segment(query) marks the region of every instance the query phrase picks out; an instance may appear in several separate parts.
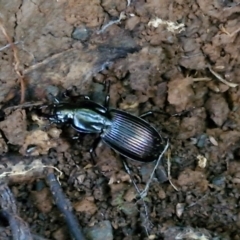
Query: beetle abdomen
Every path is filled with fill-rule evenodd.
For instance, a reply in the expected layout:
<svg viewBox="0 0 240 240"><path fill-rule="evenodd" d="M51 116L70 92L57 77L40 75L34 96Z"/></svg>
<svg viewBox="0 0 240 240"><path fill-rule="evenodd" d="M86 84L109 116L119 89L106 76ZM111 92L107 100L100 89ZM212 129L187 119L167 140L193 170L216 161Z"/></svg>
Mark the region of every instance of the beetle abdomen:
<svg viewBox="0 0 240 240"><path fill-rule="evenodd" d="M156 160L163 149L163 141L159 133L147 122L141 118L137 117L133 115L120 110L112 109L109 111L112 117L112 124L101 136L103 141L112 148L121 154L125 156L134 160L145 162L150 162Z"/></svg>

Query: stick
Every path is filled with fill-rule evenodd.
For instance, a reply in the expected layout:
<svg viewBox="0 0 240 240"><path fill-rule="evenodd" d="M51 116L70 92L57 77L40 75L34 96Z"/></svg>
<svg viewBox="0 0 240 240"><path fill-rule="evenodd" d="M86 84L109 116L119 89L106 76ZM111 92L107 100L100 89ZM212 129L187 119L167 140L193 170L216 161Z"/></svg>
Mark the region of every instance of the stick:
<svg viewBox="0 0 240 240"><path fill-rule="evenodd" d="M20 62L18 56L18 50L15 44L12 40L10 36L8 35L4 26L2 22L0 20L0 28L2 32L8 43L12 49L15 62L15 64L14 69L17 75L18 75L18 79L21 87L21 102L19 103L23 103L25 99L25 87L24 76L20 70L19 68Z"/></svg>
<svg viewBox="0 0 240 240"><path fill-rule="evenodd" d="M171 163L170 158L171 160L171 153L169 149L167 156L167 160L168 172L167 170L168 175L168 179L172 187L177 191L179 191L177 187L172 183L171 178Z"/></svg>
<svg viewBox="0 0 240 240"><path fill-rule="evenodd" d="M97 34L103 33L107 28L114 24L120 23L121 21L122 20L126 18L125 13L123 12L121 12L119 18L116 20L111 21L105 25L98 31L97 30Z"/></svg>
<svg viewBox="0 0 240 240"><path fill-rule="evenodd" d="M156 170L158 167L161 161L164 154L167 150L169 146L169 140L167 140L167 142L163 151L159 156L159 157L152 171L149 179L147 182L143 191L141 191L138 187L136 183L132 177L131 172L126 161L124 160L123 159L123 164L126 171L129 175L132 182L136 190L140 197L140 199L143 203L144 208L145 212L145 216L143 225L146 232L147 236L149 236L149 225L151 225L151 221L149 219L149 213L148 208L144 200L144 199L147 195L150 185Z"/></svg>
<svg viewBox="0 0 240 240"><path fill-rule="evenodd" d="M85 238L82 232L81 226L80 226L76 217L73 213L72 207L70 201L68 200L63 192L59 183L52 171L53 170L49 170L49 171L46 178L51 190L54 199L57 206L60 211L64 216L69 230L74 240L85 240Z"/></svg>
<svg viewBox="0 0 240 240"><path fill-rule="evenodd" d="M159 165L161 161L163 156L167 150L169 146L169 141L167 138L167 142L164 149L161 154L160 154L155 166L153 170L147 183L146 184L145 188L141 193L140 195L142 199L143 198L146 197L150 186L152 180L154 176L155 172Z"/></svg>
<svg viewBox="0 0 240 240"><path fill-rule="evenodd" d="M142 218L143 226L148 237L150 235L149 232L149 227L148 227L151 223L149 219L149 213L148 208L144 200L144 198L140 197L141 202L142 201L145 213L144 220L142 216ZM126 171L130 177L131 181L133 184L139 196L141 196L141 191L138 187L133 177L132 176L131 171L126 161L123 158L123 164Z"/></svg>
<svg viewBox="0 0 240 240"><path fill-rule="evenodd" d="M8 220L12 234L12 239L15 240L22 240L20 239L29 240L33 240L28 224L21 219L17 214L17 210L16 203L15 199L11 191L7 185L2 183L1 182L0 189L0 196L1 214Z"/></svg>
<svg viewBox="0 0 240 240"><path fill-rule="evenodd" d="M223 78L217 73L209 66L208 67L209 71L220 81L228 86L233 88L238 86L238 84L229 82Z"/></svg>

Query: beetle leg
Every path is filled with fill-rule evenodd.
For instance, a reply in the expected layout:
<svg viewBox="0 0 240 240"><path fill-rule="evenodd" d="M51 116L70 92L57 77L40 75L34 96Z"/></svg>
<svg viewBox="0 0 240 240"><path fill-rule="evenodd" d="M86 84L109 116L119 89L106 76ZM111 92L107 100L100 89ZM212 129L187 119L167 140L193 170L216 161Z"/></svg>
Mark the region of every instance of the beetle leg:
<svg viewBox="0 0 240 240"><path fill-rule="evenodd" d="M140 118L144 118L154 114L155 113L159 114L163 114L169 117L178 117L185 116L189 113L194 109L196 108L194 107L189 110L183 110L182 112L173 114L170 114L166 112L160 110L148 111L144 113L139 116Z"/></svg>
<svg viewBox="0 0 240 240"><path fill-rule="evenodd" d="M104 91L106 91L106 95L104 105L104 107L108 108L109 107L110 95L109 96L110 88L110 81L104 81Z"/></svg>
<svg viewBox="0 0 240 240"><path fill-rule="evenodd" d="M62 95L64 98L68 98L72 96L73 95L75 95L72 93L76 93L77 89L77 87L75 86L73 86L65 90L62 94Z"/></svg>
<svg viewBox="0 0 240 240"><path fill-rule="evenodd" d="M76 86L72 86L72 87L66 90L62 93L62 97L64 98L73 99L73 101L76 97L79 98L79 97L84 99L85 100L90 100L90 97L86 95L80 95L76 93L77 89L77 87Z"/></svg>
<svg viewBox="0 0 240 240"><path fill-rule="evenodd" d="M108 109L109 107L110 96L108 94L105 99L104 106L105 107Z"/></svg>
<svg viewBox="0 0 240 240"><path fill-rule="evenodd" d="M81 97L85 100L91 100L89 96L85 95L78 95L78 97Z"/></svg>
<svg viewBox="0 0 240 240"><path fill-rule="evenodd" d="M190 113L196 108L194 107L191 108L187 110L184 110L179 113L172 114L171 116L174 117L182 117L183 115L183 117L188 115Z"/></svg>
<svg viewBox="0 0 240 240"><path fill-rule="evenodd" d="M157 110L159 111L148 111L144 113L139 116L140 118L144 118L152 115L155 113L159 114L163 114L169 116L169 117L173 115L170 115L170 114L163 111Z"/></svg>
<svg viewBox="0 0 240 240"><path fill-rule="evenodd" d="M153 111L148 111L144 113L139 116L140 118L144 118L148 116L153 115Z"/></svg>
<svg viewBox="0 0 240 240"><path fill-rule="evenodd" d="M88 95L78 95L77 98L83 98L84 100L90 100L90 97ZM64 98L70 98L70 99L74 99L74 97L73 96L70 96L65 93L63 93ZM76 97L75 98L76 98Z"/></svg>
<svg viewBox="0 0 240 240"><path fill-rule="evenodd" d="M59 104L59 100L51 93L49 93L49 95L52 99L55 104Z"/></svg>
<svg viewBox="0 0 240 240"><path fill-rule="evenodd" d="M100 135L99 137L97 137L94 141L90 150L89 150L91 158L93 163L95 163L95 159L93 159L97 156L96 155L95 151L99 144L101 140L101 139Z"/></svg>

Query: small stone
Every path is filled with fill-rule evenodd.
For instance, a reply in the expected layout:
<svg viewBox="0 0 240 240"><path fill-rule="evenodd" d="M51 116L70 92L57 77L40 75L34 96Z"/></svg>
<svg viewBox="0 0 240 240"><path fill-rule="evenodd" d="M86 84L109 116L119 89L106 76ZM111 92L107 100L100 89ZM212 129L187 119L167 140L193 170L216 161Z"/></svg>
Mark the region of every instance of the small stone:
<svg viewBox="0 0 240 240"><path fill-rule="evenodd" d="M165 199L166 198L166 194L164 190L162 188L158 191L158 195L159 199Z"/></svg>
<svg viewBox="0 0 240 240"><path fill-rule="evenodd" d="M87 200L89 199L84 199L81 201L77 202L73 205L75 210L75 211L80 212L86 212L90 214L91 215L95 214L97 210L97 207L94 202Z"/></svg>
<svg viewBox="0 0 240 240"><path fill-rule="evenodd" d="M131 189L130 187L124 195L124 200L128 202L132 202L136 197L137 193L136 194L136 189L133 187L131 187Z"/></svg>
<svg viewBox="0 0 240 240"><path fill-rule="evenodd" d="M54 232L53 232L52 236L54 240L65 240L69 239L70 236L68 235L68 231L66 227L62 227L58 229Z"/></svg>
<svg viewBox="0 0 240 240"><path fill-rule="evenodd" d="M218 146L218 143L214 137L210 136L209 135L209 140L214 146Z"/></svg>
<svg viewBox="0 0 240 240"><path fill-rule="evenodd" d="M217 186L223 186L224 185L226 180L225 176L221 175L217 176L215 176L212 180L212 184L216 185Z"/></svg>
<svg viewBox="0 0 240 240"><path fill-rule="evenodd" d="M62 131L62 130L55 128L50 128L48 132L48 135L51 137L56 139L59 138Z"/></svg>
<svg viewBox="0 0 240 240"><path fill-rule="evenodd" d="M93 226L94 227L85 228L84 231L87 239L102 240L113 240L113 235L112 226L110 222L111 221L103 221L99 223Z"/></svg>
<svg viewBox="0 0 240 240"><path fill-rule="evenodd" d="M124 213L125 214L128 216L136 216L138 214L138 210L136 204L134 203L125 202L121 205L120 209L121 207L121 209Z"/></svg>
<svg viewBox="0 0 240 240"><path fill-rule="evenodd" d="M72 38L76 40L85 41L87 40L89 36L89 32L87 28L83 26L78 26L80 27L75 28L72 33Z"/></svg>
<svg viewBox="0 0 240 240"><path fill-rule="evenodd" d="M183 203L178 203L176 206L176 215L180 218L181 217L183 213L185 208L185 204Z"/></svg>
<svg viewBox="0 0 240 240"><path fill-rule="evenodd" d="M202 134L204 135L201 135L199 139L198 138L197 147L202 148L206 146L206 142L208 137L206 134Z"/></svg>
<svg viewBox="0 0 240 240"><path fill-rule="evenodd" d="M140 20L140 18L136 16L134 16L132 17L127 19L126 22L126 28L130 30L131 31L139 24Z"/></svg>
<svg viewBox="0 0 240 240"><path fill-rule="evenodd" d="M32 202L33 200L34 204L41 213L49 213L52 209L53 205L51 193L49 189L48 188L44 188L39 191L32 191L31 194Z"/></svg>

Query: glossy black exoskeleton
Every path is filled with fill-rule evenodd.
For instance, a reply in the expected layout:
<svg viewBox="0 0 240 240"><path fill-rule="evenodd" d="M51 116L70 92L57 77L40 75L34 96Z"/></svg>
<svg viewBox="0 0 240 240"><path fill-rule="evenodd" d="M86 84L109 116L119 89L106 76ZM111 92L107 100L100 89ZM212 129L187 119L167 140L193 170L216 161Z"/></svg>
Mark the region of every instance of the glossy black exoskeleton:
<svg viewBox="0 0 240 240"><path fill-rule="evenodd" d="M52 106L52 113L46 117L51 121L57 123L70 123L71 125L76 131L84 133L96 133L100 135L94 142L93 146L90 152L93 153L99 142L101 140L111 148L118 152L120 154L126 157L137 161L146 162L150 162L156 160L164 148L164 141L158 131L146 121L142 118L118 109L114 109L108 108L109 95L106 96L105 107L99 104L86 98L77 104L63 103L56 104ZM142 115L143 118L149 113Z"/></svg>

